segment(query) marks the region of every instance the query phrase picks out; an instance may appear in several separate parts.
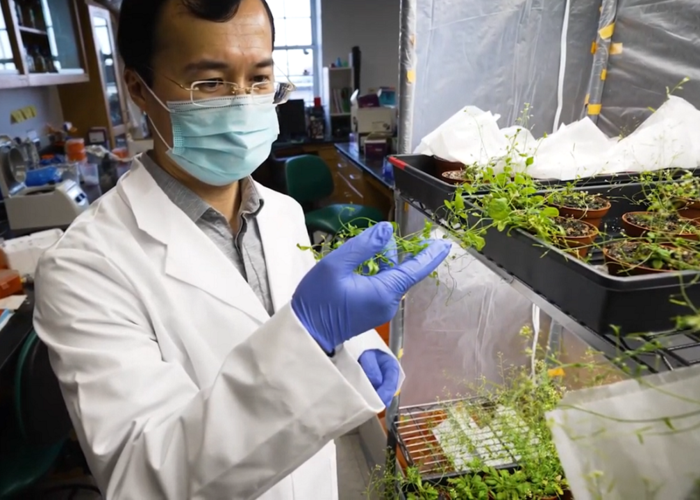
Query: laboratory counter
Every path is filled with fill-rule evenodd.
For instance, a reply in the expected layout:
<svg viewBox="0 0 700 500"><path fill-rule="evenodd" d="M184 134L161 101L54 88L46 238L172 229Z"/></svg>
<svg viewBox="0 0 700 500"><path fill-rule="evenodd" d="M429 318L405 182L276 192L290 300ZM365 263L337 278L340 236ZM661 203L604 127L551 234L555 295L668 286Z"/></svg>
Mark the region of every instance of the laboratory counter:
<svg viewBox="0 0 700 500"><path fill-rule="evenodd" d="M339 153L359 167L363 172L367 173L382 184L386 188L393 191L394 187L393 179L387 178L384 174L384 165L387 159L367 159L360 153L357 145L353 143L346 143L336 143L335 147Z"/></svg>

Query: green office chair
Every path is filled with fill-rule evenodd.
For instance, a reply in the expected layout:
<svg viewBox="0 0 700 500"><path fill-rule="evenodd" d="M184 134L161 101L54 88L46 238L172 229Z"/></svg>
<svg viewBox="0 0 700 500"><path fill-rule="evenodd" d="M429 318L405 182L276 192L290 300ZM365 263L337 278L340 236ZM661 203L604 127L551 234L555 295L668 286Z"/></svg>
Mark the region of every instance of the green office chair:
<svg viewBox="0 0 700 500"><path fill-rule="evenodd" d="M14 403L15 414L10 425L3 429L0 440L0 499L26 498L27 490L36 484L47 475L60 455L72 429L72 425L56 378L50 366L47 348L32 330L20 351L15 372ZM49 490L66 489L74 490L86 489L99 493L98 489L91 485L66 484Z"/></svg>
<svg viewBox="0 0 700 500"><path fill-rule="evenodd" d="M313 233L319 231L334 236L347 224L352 224L357 227L366 228L372 222L379 222L386 219L380 210L366 206L350 204L337 204L315 209L316 202L331 195L334 190L334 184L331 172L324 160L314 155L304 155L287 159L285 166L285 173L287 193L304 207L306 227L313 242Z"/></svg>

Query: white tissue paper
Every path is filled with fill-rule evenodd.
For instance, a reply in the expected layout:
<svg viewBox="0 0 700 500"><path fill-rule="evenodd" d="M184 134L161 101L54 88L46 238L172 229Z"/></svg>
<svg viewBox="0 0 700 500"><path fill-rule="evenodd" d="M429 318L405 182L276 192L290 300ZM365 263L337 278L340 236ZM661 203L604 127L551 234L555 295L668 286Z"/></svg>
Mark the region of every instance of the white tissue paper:
<svg viewBox="0 0 700 500"><path fill-rule="evenodd" d="M600 174L604 169L604 163L603 158L614 148L613 144L597 126L587 117L569 125L562 125L556 132L542 139L534 156L534 162L527 171L533 177L543 179L573 180L580 177L590 177Z"/></svg>
<svg viewBox="0 0 700 500"><path fill-rule="evenodd" d="M609 500L623 500L652 498L681 500L700 499L700 366L680 370L566 394L557 409L549 413L555 443L574 497L578 500L590 500L602 498Z"/></svg>
<svg viewBox="0 0 700 500"><path fill-rule="evenodd" d="M506 137L499 128L497 122L500 116L485 112L473 106L467 106L454 115L423 139L414 153L419 154L433 155L445 160L459 162L469 165L476 163L485 164L492 158L500 157L505 152L508 145Z"/></svg>
<svg viewBox="0 0 700 500"><path fill-rule="evenodd" d="M529 131L517 126L500 129L497 123L499 116L472 106L467 106L425 137L416 149L415 154L434 155L449 161L455 161L470 165L493 166L499 172L506 163L503 158L509 157L511 167L518 171L526 170L533 177L543 179L571 180L599 175L627 172L639 172L671 168L694 169L700 162L700 140L695 132L700 128L700 111L682 98L672 96L630 135L622 139L606 137L588 117L568 125L563 125L549 136L536 140ZM534 161L526 168L526 160L531 157Z"/></svg>

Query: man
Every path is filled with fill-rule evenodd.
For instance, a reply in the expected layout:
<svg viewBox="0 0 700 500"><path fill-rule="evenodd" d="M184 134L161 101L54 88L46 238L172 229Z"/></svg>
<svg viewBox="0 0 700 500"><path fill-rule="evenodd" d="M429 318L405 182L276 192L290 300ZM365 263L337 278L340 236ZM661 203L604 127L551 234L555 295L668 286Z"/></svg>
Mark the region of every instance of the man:
<svg viewBox="0 0 700 500"><path fill-rule="evenodd" d="M148 114L155 136L154 149L135 162L130 173L74 223L59 242L42 257L36 277L35 329L48 347L73 423L94 476L107 499L209 499L332 500L337 498L334 439L380 412L391 400L400 383L400 368L372 328L391 319L406 291L433 270L447 255L447 244L433 241L421 255L368 277L354 273L364 261L391 246L392 230L388 223L378 224L317 263L296 244L308 244L302 210L293 200L255 184L249 176L267 157L278 130L274 106L289 96L290 84L273 80L273 18L263 0L123 0L117 42L126 67L125 79L133 101Z"/></svg>

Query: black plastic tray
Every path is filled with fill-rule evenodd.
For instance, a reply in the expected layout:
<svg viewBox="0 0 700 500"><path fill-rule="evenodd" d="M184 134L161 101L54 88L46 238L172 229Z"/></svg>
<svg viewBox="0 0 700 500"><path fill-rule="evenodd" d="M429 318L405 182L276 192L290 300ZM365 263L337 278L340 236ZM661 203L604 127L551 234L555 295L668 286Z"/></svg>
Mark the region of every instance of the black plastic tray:
<svg viewBox="0 0 700 500"><path fill-rule="evenodd" d="M452 201L457 187L438 178L435 157L427 155L394 155L387 159L394 167L395 187L406 196L418 202L427 209L433 211L443 206L445 200ZM581 179L576 181L577 186L586 187L625 183L633 183L638 181L638 174L623 173L612 175L604 175ZM554 188L566 186L569 181L547 180L538 180L542 185ZM695 169L696 175L700 175L700 169Z"/></svg>
<svg viewBox="0 0 700 500"><path fill-rule="evenodd" d="M616 326L623 335L650 332L675 331L675 319L679 316L692 314L692 310L685 306L673 303L670 299L687 300L700 307L700 273L691 271L652 275L621 277L609 275L605 269L602 250L592 249L587 263L556 248L546 245L530 234L518 229L503 232L491 227L485 236L486 244L481 253L486 257L522 281L548 301L585 326L598 334L614 334ZM611 198L612 207L601 225L602 240L620 236L621 229L621 216L626 212L644 210L639 201L641 192L641 184L618 184L603 186L589 186L579 189ZM475 217L469 224L479 223Z"/></svg>

